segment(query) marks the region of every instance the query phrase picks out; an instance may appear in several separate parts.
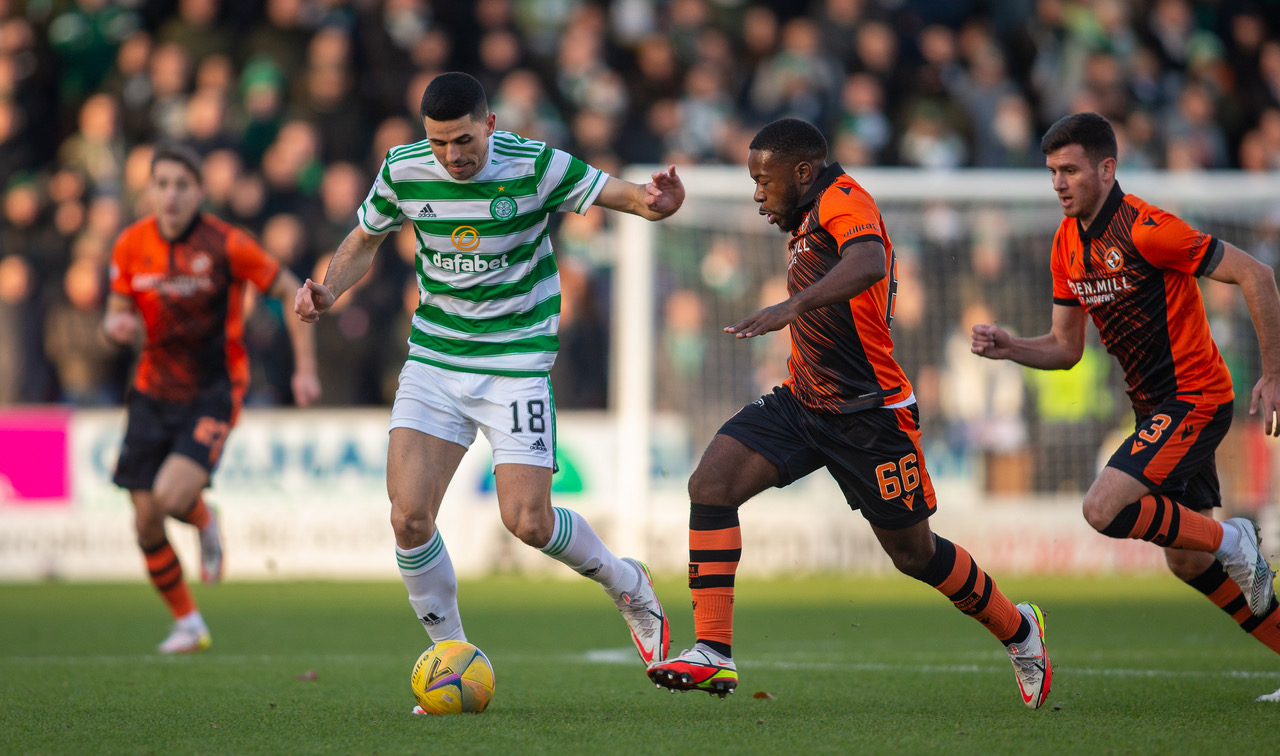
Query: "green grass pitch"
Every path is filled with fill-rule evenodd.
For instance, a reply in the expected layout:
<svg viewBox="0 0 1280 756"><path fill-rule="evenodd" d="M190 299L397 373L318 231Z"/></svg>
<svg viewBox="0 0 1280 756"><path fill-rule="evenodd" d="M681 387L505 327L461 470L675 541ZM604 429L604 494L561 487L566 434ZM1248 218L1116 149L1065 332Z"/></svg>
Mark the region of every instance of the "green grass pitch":
<svg viewBox="0 0 1280 756"><path fill-rule="evenodd" d="M152 651L167 629L168 617L148 585L0 585L0 753L107 753L792 754L825 753L906 754L1189 754L1274 752L1280 735L1280 704L1256 703L1254 697L1280 688L1280 660L1195 592L1170 577L1011 579L1000 584L1013 601L1037 600L1047 612L1047 642L1055 664L1053 691L1045 707L1034 712L1021 705L1007 656L990 634L927 587L897 575L866 578L835 576L739 583L735 650L742 684L726 701L700 693L669 694L648 683L620 618L600 590L589 582L510 577L462 582L460 600L470 638L490 656L498 679L495 699L485 714L444 717L413 716L408 681L413 661L430 642L413 617L399 583L236 583L194 590L213 631L214 648L198 656L162 659ZM664 578L657 585L672 618L676 652L692 639L688 592L681 580Z"/></svg>

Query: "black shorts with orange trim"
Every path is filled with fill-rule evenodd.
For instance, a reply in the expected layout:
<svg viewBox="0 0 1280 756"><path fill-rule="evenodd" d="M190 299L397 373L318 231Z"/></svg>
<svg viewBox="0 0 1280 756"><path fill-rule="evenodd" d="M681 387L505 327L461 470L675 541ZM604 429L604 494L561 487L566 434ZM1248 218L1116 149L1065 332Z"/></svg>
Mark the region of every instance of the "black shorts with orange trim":
<svg viewBox="0 0 1280 756"><path fill-rule="evenodd" d="M1170 496L1189 508L1197 510L1221 506L1221 493L1216 468L1215 452L1230 427L1234 409L1232 403L1206 404L1177 399L1160 403L1151 414L1138 417L1135 432L1124 441L1108 461L1107 465L1140 480L1154 492Z"/></svg>
<svg viewBox="0 0 1280 756"><path fill-rule="evenodd" d="M767 458L778 469L781 479L777 487L783 487L825 466L842 490L851 509L859 510L871 524L884 529L901 529L925 520L935 511L936 499L920 445L918 405L894 409L878 408L847 414L819 414L803 406L786 387L781 387L747 405L720 427L719 433L732 437Z"/></svg>
<svg viewBox="0 0 1280 756"><path fill-rule="evenodd" d="M113 480L116 485L129 490L148 490L152 488L159 469L169 454L180 454L194 460L212 475L217 466L224 443L232 424L233 400L229 390L205 391L192 402L172 402L160 400L137 391L132 391L127 402L127 426Z"/></svg>

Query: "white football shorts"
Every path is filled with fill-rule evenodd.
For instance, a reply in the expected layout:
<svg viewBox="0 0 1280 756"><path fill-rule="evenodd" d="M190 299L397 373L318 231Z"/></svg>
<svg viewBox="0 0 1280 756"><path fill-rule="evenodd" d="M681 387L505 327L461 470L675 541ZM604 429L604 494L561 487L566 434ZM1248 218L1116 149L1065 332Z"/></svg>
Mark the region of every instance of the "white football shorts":
<svg viewBox="0 0 1280 756"><path fill-rule="evenodd" d="M493 449L494 465L512 463L555 469L555 424L554 401L549 377L514 377L454 371L409 359L402 369L391 413L390 428L408 428L467 447L475 440L477 428L482 430Z"/></svg>

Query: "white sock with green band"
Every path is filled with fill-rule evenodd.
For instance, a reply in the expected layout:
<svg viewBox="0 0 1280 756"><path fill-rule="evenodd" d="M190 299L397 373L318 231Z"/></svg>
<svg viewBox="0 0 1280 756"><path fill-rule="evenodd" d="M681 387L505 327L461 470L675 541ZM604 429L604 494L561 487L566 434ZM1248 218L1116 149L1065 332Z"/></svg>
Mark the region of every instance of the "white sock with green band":
<svg viewBox="0 0 1280 756"><path fill-rule="evenodd" d="M446 640L466 640L457 603L457 581L455 572L440 532L438 530L427 543L411 549L396 548L396 559L413 609L434 643Z"/></svg>
<svg viewBox="0 0 1280 756"><path fill-rule="evenodd" d="M574 511L553 506L554 524L550 540L541 550L545 554L567 565L580 574L597 582L614 598L621 592L633 586L618 586L631 570L607 548L584 518Z"/></svg>

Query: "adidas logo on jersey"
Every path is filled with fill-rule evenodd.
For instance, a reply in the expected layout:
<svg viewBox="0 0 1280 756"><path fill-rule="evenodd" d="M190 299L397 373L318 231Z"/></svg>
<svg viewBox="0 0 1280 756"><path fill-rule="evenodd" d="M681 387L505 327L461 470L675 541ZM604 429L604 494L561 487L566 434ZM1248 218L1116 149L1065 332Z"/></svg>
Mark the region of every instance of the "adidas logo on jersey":
<svg viewBox="0 0 1280 756"><path fill-rule="evenodd" d="M534 451L546 452L547 448L541 438L538 438L534 443L529 446L529 450Z"/></svg>
<svg viewBox="0 0 1280 756"><path fill-rule="evenodd" d="M437 218L436 214L429 203L423 206L418 215L419 218Z"/></svg>
<svg viewBox="0 0 1280 756"><path fill-rule="evenodd" d="M420 617L420 620L424 626L433 626L443 622L444 618L437 615L429 611L426 616Z"/></svg>

